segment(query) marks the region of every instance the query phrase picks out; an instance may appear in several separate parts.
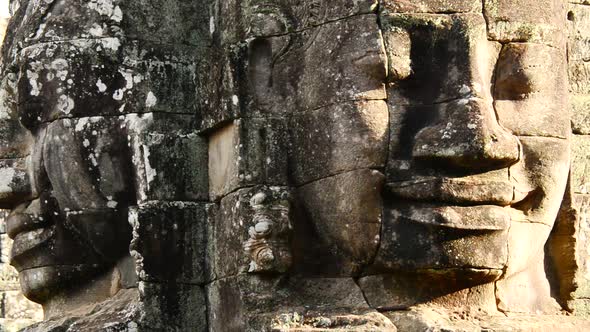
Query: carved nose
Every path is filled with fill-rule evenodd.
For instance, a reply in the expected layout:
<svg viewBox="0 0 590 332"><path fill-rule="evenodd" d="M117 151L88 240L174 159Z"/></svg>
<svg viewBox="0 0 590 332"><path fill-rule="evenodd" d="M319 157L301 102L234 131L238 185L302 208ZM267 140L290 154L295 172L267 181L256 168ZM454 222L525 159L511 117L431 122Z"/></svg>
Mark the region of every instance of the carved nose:
<svg viewBox="0 0 590 332"><path fill-rule="evenodd" d="M482 99L470 97L445 104L438 105L441 116L439 122L423 129L416 134L412 154L414 159L432 162L441 162L463 168L500 168L508 166L518 161L520 152L520 147L518 139L498 124L491 103Z"/></svg>

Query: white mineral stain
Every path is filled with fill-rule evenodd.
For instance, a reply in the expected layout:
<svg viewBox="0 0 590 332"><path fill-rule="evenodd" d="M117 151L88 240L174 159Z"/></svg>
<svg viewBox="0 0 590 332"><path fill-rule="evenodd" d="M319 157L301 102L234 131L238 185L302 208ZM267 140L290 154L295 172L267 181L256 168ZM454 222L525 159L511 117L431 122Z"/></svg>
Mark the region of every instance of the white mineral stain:
<svg viewBox="0 0 590 332"><path fill-rule="evenodd" d="M239 102L239 99L237 95L233 95L232 98L232 102L234 106L237 106Z"/></svg>
<svg viewBox="0 0 590 332"><path fill-rule="evenodd" d="M77 123L75 127L75 131L82 131L85 127L87 124L89 120L89 118L85 117L87 118L80 118Z"/></svg>
<svg viewBox="0 0 590 332"><path fill-rule="evenodd" d="M105 49L110 49L114 51L117 51L121 45L121 41L117 38L103 38L101 41L102 44Z"/></svg>
<svg viewBox="0 0 590 332"><path fill-rule="evenodd" d="M470 92L471 92L471 90L468 86L464 85L463 84L459 92L462 94L466 94Z"/></svg>
<svg viewBox="0 0 590 332"><path fill-rule="evenodd" d="M116 22L121 22L123 18L123 14L121 8L118 6L116 6L113 11L113 14L111 15L111 19Z"/></svg>
<svg viewBox="0 0 590 332"><path fill-rule="evenodd" d="M116 208L118 203L116 201L110 200L107 203L107 207L113 209L115 209Z"/></svg>
<svg viewBox="0 0 590 332"><path fill-rule="evenodd" d="M212 35L215 31L216 27L215 26L215 19L212 15L210 18L209 24L210 30L210 34Z"/></svg>
<svg viewBox="0 0 590 332"><path fill-rule="evenodd" d="M65 81L67 77L68 72L68 68L69 66L67 60L63 59L56 59L51 63L51 67L55 72L55 76L59 78L60 80Z"/></svg>
<svg viewBox="0 0 590 332"><path fill-rule="evenodd" d="M106 84L105 84L100 80L102 79L99 79L96 84L96 85L98 88L99 92L105 92L107 88Z"/></svg>
<svg viewBox="0 0 590 332"><path fill-rule="evenodd" d="M125 89L129 89L133 88L134 82L133 72L131 70L127 69L125 70L119 70L119 72L124 78L126 82L126 84Z"/></svg>
<svg viewBox="0 0 590 332"><path fill-rule="evenodd" d="M91 35L95 37L101 37L103 34L103 27L96 23L92 25L89 30L88 30Z"/></svg>
<svg viewBox="0 0 590 332"><path fill-rule="evenodd" d="M84 147L88 147L90 145L90 141L88 139L84 139L83 144Z"/></svg>
<svg viewBox="0 0 590 332"><path fill-rule="evenodd" d="M114 100L118 100L119 101L123 99L123 90L121 89L117 89L113 94L113 98Z"/></svg>
<svg viewBox="0 0 590 332"><path fill-rule="evenodd" d="M11 189L10 185L13 181L15 177L15 170L12 168L0 168L0 192L5 193L7 193L12 192L12 187Z"/></svg>
<svg viewBox="0 0 590 332"><path fill-rule="evenodd" d="M146 107L150 108L151 107L155 106L157 102L157 99L155 95L150 91L147 96L146 99Z"/></svg>
<svg viewBox="0 0 590 332"><path fill-rule="evenodd" d="M39 74L35 72L28 70L27 71L27 76L29 79L29 84L31 87L30 95L34 96L39 96L41 88L42 88L42 84L37 81L39 78Z"/></svg>
<svg viewBox="0 0 590 332"><path fill-rule="evenodd" d="M74 109L75 105L74 100L68 96L64 95L60 95L58 99L57 105L57 109L62 112L66 114L68 114Z"/></svg>
<svg viewBox="0 0 590 332"><path fill-rule="evenodd" d="M101 15L102 15L110 17L114 14L115 8L112 0L92 0L88 3L88 7L93 10L94 10Z"/></svg>
<svg viewBox="0 0 590 332"><path fill-rule="evenodd" d="M148 148L149 147L143 146L144 156L144 160L146 176L148 190L149 190L150 184L156 177L157 175L156 169L152 168L149 161L150 152Z"/></svg>

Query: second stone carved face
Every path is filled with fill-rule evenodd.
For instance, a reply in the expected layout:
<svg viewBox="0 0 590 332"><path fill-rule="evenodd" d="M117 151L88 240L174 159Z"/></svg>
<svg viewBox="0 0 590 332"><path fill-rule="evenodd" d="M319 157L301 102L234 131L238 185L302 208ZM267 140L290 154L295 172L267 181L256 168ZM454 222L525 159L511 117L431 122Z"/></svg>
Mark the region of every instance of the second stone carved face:
<svg viewBox="0 0 590 332"><path fill-rule="evenodd" d="M109 59L108 51L101 42L88 42L65 41L54 43L39 43L23 48L16 64L15 107L9 111L14 120L19 120L32 139L32 143L27 148L26 165L30 182L29 193L20 197L20 202L7 218L8 234L15 239L11 263L19 271L24 293L33 300L42 303L64 289L71 289L70 283L90 279L112 266L127 253L131 234L127 219L127 208L135 199L130 148L124 119L120 119L116 113L117 101L104 94L100 97L104 84L116 87L116 83L107 80L104 73L117 73ZM113 115L105 117L97 116L109 113Z"/></svg>

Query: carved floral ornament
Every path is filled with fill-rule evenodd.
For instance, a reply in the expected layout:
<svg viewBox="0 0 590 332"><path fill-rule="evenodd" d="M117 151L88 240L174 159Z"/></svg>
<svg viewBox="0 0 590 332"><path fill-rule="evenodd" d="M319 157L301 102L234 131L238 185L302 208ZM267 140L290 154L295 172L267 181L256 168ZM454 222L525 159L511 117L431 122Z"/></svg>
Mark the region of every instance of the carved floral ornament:
<svg viewBox="0 0 590 332"><path fill-rule="evenodd" d="M0 204L12 211L6 221L8 234L15 240L11 263L18 269L24 294L45 307L46 320L29 329L42 331L53 328L182 331L424 330L574 328L589 325L581 316L587 312L585 189L586 102L589 92L587 49L588 4L558 1L464 0L451 2L438 0L270 1L24 0L12 3L13 15L3 49L0 121Z"/></svg>

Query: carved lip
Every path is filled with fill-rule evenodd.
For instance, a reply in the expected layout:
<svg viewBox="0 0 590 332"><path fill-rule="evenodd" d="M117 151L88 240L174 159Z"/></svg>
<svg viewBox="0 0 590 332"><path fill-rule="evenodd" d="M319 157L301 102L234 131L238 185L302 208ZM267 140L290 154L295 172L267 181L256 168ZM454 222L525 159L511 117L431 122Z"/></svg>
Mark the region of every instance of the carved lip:
<svg viewBox="0 0 590 332"><path fill-rule="evenodd" d="M409 200L428 202L437 202L471 206L472 205L485 205L508 206L521 201L526 197L530 190L522 190L516 187L509 181L498 180L453 178L433 178L435 177L396 182L385 184L389 193L396 197Z"/></svg>
<svg viewBox="0 0 590 332"><path fill-rule="evenodd" d="M410 221L426 225L434 226L452 229L456 229L478 231L500 231L508 229L511 219L510 207L502 207L495 205L480 205L478 206L428 206L412 207L407 213L403 213L403 218Z"/></svg>
<svg viewBox="0 0 590 332"><path fill-rule="evenodd" d="M39 206L39 200L34 200L36 201L26 202L21 204L14 209L6 219L6 227L8 236L15 239L18 234L35 230L37 229L46 227L50 222L40 215Z"/></svg>
<svg viewBox="0 0 590 332"><path fill-rule="evenodd" d="M19 258L36 249L43 247L45 244L53 239L55 235L55 227L47 227L45 228L40 228L33 230L19 233L14 239L11 255L11 261L18 260Z"/></svg>

